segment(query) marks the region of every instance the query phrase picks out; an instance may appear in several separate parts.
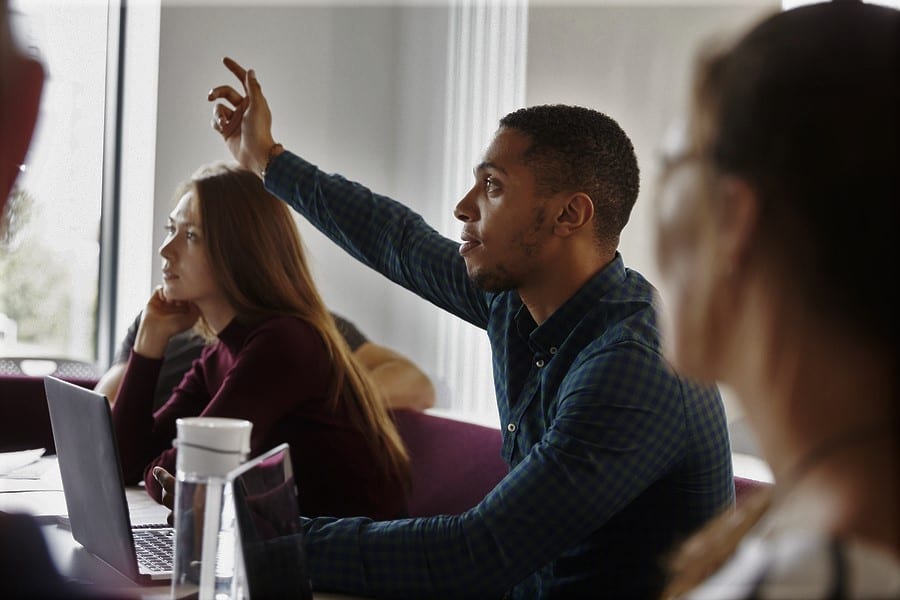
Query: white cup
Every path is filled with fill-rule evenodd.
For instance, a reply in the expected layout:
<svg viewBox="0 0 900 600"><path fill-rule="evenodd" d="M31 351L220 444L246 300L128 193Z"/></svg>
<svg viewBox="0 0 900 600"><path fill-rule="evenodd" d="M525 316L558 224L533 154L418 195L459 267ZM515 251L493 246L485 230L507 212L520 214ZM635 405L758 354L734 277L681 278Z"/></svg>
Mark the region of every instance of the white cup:
<svg viewBox="0 0 900 600"><path fill-rule="evenodd" d="M177 437L174 444L177 448L176 468L179 472L192 474L202 477L222 477L242 463L249 452L252 424L249 420L215 417L191 417L176 419Z"/></svg>
<svg viewBox="0 0 900 600"><path fill-rule="evenodd" d="M224 573L228 572L224 565L233 565L237 550L234 535L222 535L224 479L229 472L242 464L249 452L252 423L246 420L210 417L193 417L176 419L177 437L173 444L177 448L175 508L175 570L172 582L171 598L180 598L187 592L197 592L198 600L215 600L220 592L226 597L225 588L231 589L231 583L223 580L221 590L216 576L221 564ZM233 567L228 577L233 577Z"/></svg>

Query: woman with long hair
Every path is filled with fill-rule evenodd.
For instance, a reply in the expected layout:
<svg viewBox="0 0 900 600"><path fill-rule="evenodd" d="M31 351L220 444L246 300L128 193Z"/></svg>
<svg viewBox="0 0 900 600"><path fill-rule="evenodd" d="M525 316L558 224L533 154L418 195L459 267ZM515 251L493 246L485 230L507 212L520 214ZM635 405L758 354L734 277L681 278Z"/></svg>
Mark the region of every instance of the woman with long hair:
<svg viewBox="0 0 900 600"><path fill-rule="evenodd" d="M252 422L251 457L286 441L290 445L303 515L369 516L380 520L404 515L408 457L383 401L340 335L313 282L296 225L284 203L267 193L257 175L237 167L211 165L200 170L176 192L177 205L168 218L167 234L161 248L163 284L154 291L145 309L112 415L127 483L143 478L150 494L160 502L162 491L152 474L156 465L174 473L176 449L172 448L177 418L197 415L248 419ZM162 407L153 413L153 392L167 341L174 335L193 326L211 342Z"/></svg>
<svg viewBox="0 0 900 600"><path fill-rule="evenodd" d="M683 137L670 148L657 207L657 255L671 316L670 359L684 375L722 382L735 392L775 477L775 484L715 521L684 544L675 557L666 598L899 598L900 592L900 399L898 395L898 297L895 284L900 164L900 11L851 1L837 1L784 11L763 21L731 47L703 57L696 74L691 115Z"/></svg>

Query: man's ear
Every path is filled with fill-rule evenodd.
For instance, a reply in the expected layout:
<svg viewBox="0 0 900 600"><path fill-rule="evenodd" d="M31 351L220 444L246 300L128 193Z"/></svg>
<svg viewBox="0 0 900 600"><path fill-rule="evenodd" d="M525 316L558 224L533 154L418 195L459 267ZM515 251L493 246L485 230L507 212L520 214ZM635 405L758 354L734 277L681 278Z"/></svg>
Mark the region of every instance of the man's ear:
<svg viewBox="0 0 900 600"><path fill-rule="evenodd" d="M556 217L553 230L555 234L563 237L567 237L575 233L586 226L590 226L593 219L594 211L594 206L590 196L582 192L577 192L566 197L564 202L558 211Z"/></svg>
<svg viewBox="0 0 900 600"><path fill-rule="evenodd" d="M733 176L725 176L718 184L720 199L719 232L725 261L730 269L740 269L745 266L757 231L760 208L760 202L757 193L746 180Z"/></svg>

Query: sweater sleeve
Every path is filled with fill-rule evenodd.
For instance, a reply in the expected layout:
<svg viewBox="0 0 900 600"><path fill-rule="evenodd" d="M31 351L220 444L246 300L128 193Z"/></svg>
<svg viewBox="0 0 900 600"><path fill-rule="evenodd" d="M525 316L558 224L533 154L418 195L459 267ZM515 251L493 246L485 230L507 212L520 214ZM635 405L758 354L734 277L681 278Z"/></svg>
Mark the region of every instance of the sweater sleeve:
<svg viewBox="0 0 900 600"><path fill-rule="evenodd" d="M153 431L159 438L168 440L167 444L157 445L158 455L147 457L143 473L148 492L156 499L161 498L161 489L151 474L154 466L161 466L174 474L177 452L170 444L176 433L175 419L185 416L201 416L246 419L252 423L250 457L269 449L265 446L273 429L301 405L324 398L331 375L330 366L325 355L323 343L311 327L293 318L271 320L256 328L246 339L235 355L228 360L223 360L224 349L220 347L205 354L174 391L169 401L153 415ZM201 375L214 368L225 371L221 384L213 391L207 390Z"/></svg>
<svg viewBox="0 0 900 600"><path fill-rule="evenodd" d="M150 459L161 451L166 441L160 436L156 436L152 411L153 393L162 363L162 359L151 359L131 351L122 381L117 399L112 408L112 418L125 484L130 485L136 484L142 477L144 468Z"/></svg>
<svg viewBox="0 0 900 600"><path fill-rule="evenodd" d="M132 351L129 360L117 400L112 409L112 417L124 478L127 485L135 484L143 478L148 492L157 501L161 501L161 488L152 476L152 467L158 465L175 474L175 451L171 447L176 435L176 420L181 417L198 416L210 399L204 382L202 361L198 361L186 375L167 403L154 414L153 409L155 385L163 365L163 360L147 358Z"/></svg>

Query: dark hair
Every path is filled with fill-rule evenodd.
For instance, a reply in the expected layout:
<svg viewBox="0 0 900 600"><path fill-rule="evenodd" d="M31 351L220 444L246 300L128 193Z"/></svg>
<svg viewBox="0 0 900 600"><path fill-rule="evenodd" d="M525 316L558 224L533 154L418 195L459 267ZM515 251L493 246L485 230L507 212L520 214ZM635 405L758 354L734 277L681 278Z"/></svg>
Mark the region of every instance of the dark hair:
<svg viewBox="0 0 900 600"><path fill-rule="evenodd" d="M808 6L781 13L762 22L728 52L710 58L701 68L695 92L695 117L707 122L705 149L719 171L739 175L752 185L761 201L759 246L779 254L777 264L785 269L786 281L794 279L809 306L819 308L828 318L840 318L862 333L894 343L897 335L897 294L885 279L896 273L895 251L900 160L900 11L848 0Z"/></svg>
<svg viewBox="0 0 900 600"><path fill-rule="evenodd" d="M591 197L594 207L595 232L600 243L617 245L620 233L628 221L639 190L639 167L632 143L620 126L611 118L601 112L578 106L554 105L542 105L517 110L500 119L500 126L514 129L529 136L531 144L525 155L526 162L535 175L539 194L548 195L565 191L582 191Z"/></svg>

